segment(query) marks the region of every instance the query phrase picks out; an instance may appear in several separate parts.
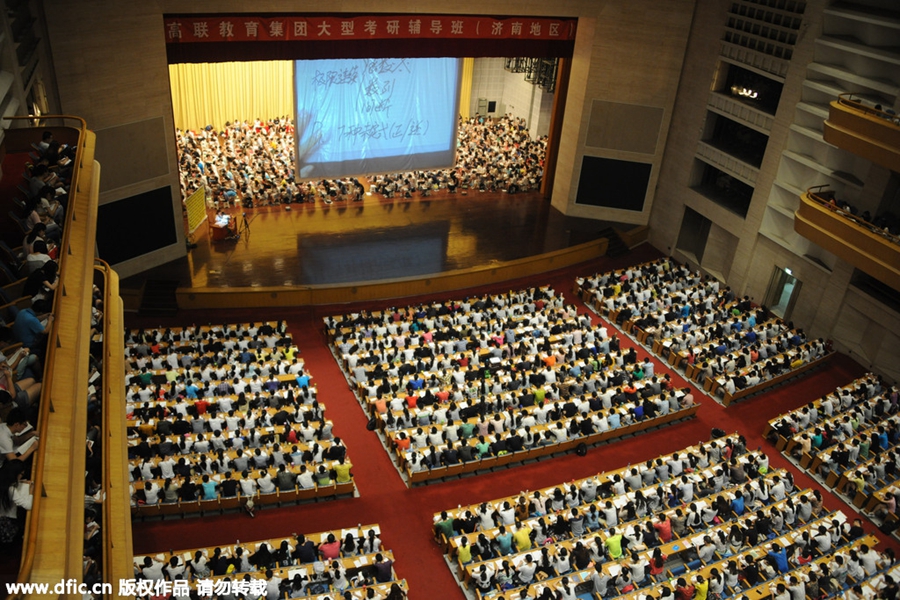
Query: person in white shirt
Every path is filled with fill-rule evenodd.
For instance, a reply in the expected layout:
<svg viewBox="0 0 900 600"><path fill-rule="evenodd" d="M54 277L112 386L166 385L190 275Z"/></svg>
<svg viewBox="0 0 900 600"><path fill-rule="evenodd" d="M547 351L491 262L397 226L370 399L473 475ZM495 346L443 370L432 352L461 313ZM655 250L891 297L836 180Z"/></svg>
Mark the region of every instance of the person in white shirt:
<svg viewBox="0 0 900 600"><path fill-rule="evenodd" d="M268 472L264 471L260 471L260 476L257 480L257 484L259 488L260 494L268 494L276 492L276 487L271 477Z"/></svg>
<svg viewBox="0 0 900 600"><path fill-rule="evenodd" d="M249 474L246 470L242 472L239 482L241 489L241 495L247 497L252 497L256 495L258 488L257 482L249 476Z"/></svg>
<svg viewBox="0 0 900 600"><path fill-rule="evenodd" d="M518 566L517 571L519 580L525 585L530 584L533 580L537 565L535 564L531 554L528 554L522 564Z"/></svg>
<svg viewBox="0 0 900 600"><path fill-rule="evenodd" d="M266 600L278 600L280 597L280 586L282 579L279 577L274 575L271 569L268 569L265 574L267 580L266 591Z"/></svg>
<svg viewBox="0 0 900 600"><path fill-rule="evenodd" d="M163 574L164 563L157 561L149 556L145 556L142 564L138 569L145 579L157 581L165 579L164 572Z"/></svg>
<svg viewBox="0 0 900 600"><path fill-rule="evenodd" d="M307 467L305 465L301 465L299 473L297 477L297 483L300 489L311 489L315 487L314 479L312 473L308 471Z"/></svg>
<svg viewBox="0 0 900 600"><path fill-rule="evenodd" d="M23 479L24 465L21 461L11 461L0 470L0 523L0 544L8 544L18 539L21 528L17 518L18 508L30 510L33 503L32 482Z"/></svg>

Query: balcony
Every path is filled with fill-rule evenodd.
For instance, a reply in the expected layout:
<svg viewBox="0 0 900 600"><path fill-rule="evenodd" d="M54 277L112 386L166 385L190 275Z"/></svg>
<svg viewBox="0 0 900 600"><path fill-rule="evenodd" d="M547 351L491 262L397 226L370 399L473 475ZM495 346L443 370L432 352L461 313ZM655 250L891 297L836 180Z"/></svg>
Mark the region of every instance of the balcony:
<svg viewBox="0 0 900 600"><path fill-rule="evenodd" d="M800 197L800 205L795 214L794 227L796 232L828 251L895 289L900 291L900 239L882 231L859 217L843 210L832 203L833 195L819 187L810 189Z"/></svg>
<svg viewBox="0 0 900 600"><path fill-rule="evenodd" d="M837 100L830 103L829 116L825 122L823 136L825 141L894 171L900 171L900 119L895 115L876 109L852 94L841 94Z"/></svg>

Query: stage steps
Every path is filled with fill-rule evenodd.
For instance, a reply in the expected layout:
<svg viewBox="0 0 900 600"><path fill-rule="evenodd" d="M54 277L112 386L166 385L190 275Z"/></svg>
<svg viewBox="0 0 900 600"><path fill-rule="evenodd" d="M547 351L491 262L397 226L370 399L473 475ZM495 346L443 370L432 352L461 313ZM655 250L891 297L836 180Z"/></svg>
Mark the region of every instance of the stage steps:
<svg viewBox="0 0 900 600"><path fill-rule="evenodd" d="M617 257L628 253L629 249L628 247L619 236L617 232L611 227L607 227L599 232L599 236L607 238L609 242L606 255L610 257Z"/></svg>
<svg viewBox="0 0 900 600"><path fill-rule="evenodd" d="M173 316L177 314L178 308L176 294L176 290L179 284L178 280L161 280L151 279L146 281L142 291L140 308L138 314L142 316Z"/></svg>

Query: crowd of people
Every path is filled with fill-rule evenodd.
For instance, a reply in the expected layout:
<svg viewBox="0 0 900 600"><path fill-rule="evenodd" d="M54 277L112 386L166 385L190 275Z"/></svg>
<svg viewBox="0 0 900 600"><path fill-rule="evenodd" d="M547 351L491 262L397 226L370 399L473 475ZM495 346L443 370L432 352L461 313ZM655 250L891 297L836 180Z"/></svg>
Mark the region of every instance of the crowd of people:
<svg viewBox="0 0 900 600"><path fill-rule="evenodd" d="M325 418L325 406L319 403L315 388L282 321L267 323L172 330L134 330L127 335L130 388L125 403L131 432L129 447L134 504L141 506L239 497L246 512L254 516L254 500L258 495L309 489L351 482L351 465L344 444L332 434L333 423Z"/></svg>
<svg viewBox="0 0 900 600"><path fill-rule="evenodd" d="M14 274L27 277L22 288L24 297L30 297L30 306L12 305L2 323L5 335L0 352L0 483L0 544L17 544L22 538L26 512L30 510L33 497L32 470L33 456L40 443L37 426L48 335L53 322L52 305L58 282L58 244L61 238L75 153L75 149L55 140L52 131L44 131L40 139L32 144L34 151L23 175L20 222L26 231L20 255L6 257L13 262L5 265Z"/></svg>
<svg viewBox="0 0 900 600"><path fill-rule="evenodd" d="M821 493L798 490L788 470L770 468L768 459L761 451L746 452L745 440L736 436L688 448L636 466L472 506L445 510L434 516L435 532L476 589L485 594L501 588L509 599L566 600L577 597L570 578L577 572L595 595L604 598L638 589L659 598L722 598L756 586L766 586L774 597L789 591L787 598L823 598L894 568L896 561L891 548L880 554L867 544L860 519L851 521L824 509ZM692 572L679 578L674 569L682 563ZM882 582L870 580L873 586L882 587Z"/></svg>
<svg viewBox="0 0 900 600"><path fill-rule="evenodd" d="M671 352L684 356L685 364L699 369L699 381L715 380L717 393L730 395L762 385L780 375L824 356L828 351L823 339L809 340L802 330L771 315L765 307L755 306L748 296L740 298L727 286L721 286L718 281L668 259L660 259L653 262L579 279L577 283L590 304L603 315L614 315L616 323L629 324L647 334L647 343L661 342L666 359Z"/></svg>
<svg viewBox="0 0 900 600"><path fill-rule="evenodd" d="M224 588L221 582L229 582L229 576L249 584L250 590L246 597L271 599L308 597L331 592L337 598L367 598L401 600L405 597L405 582L399 582L394 571L392 554L383 548L377 525L366 530L325 532L305 535L293 533L291 538L244 543L238 541L234 546L204 548L188 551L172 551L165 555L135 557L135 575L138 580L180 582L193 581L198 589L191 598L243 597L232 590L232 597L223 592L204 591L204 586L213 590ZM247 579L246 574L264 574L265 578Z"/></svg>
<svg viewBox="0 0 900 600"><path fill-rule="evenodd" d="M592 326L590 319L549 288L533 288L501 294L382 311L379 316L359 313L326 318L326 327L334 333L334 349L351 381L385 428L391 447L409 473L563 443L673 413L696 404L688 390L676 389L667 375L655 376L650 360L639 361L635 349L620 349L618 337L602 326Z"/></svg>
<svg viewBox="0 0 900 600"><path fill-rule="evenodd" d="M360 201L368 188L371 193L386 198L424 197L442 189L450 193L474 191L515 193L540 189L546 148L546 137L531 139L524 119L507 115L495 117L478 115L468 119L460 118L457 139L457 163L451 168L370 176L365 185L356 177L316 180L314 164L303 166L299 178L295 172L294 122L288 117L265 120L227 122L221 130L209 126L198 131L176 130L176 137L182 193L185 199L200 188L206 188L209 202L216 208L241 205L245 208L283 204L346 201Z"/></svg>

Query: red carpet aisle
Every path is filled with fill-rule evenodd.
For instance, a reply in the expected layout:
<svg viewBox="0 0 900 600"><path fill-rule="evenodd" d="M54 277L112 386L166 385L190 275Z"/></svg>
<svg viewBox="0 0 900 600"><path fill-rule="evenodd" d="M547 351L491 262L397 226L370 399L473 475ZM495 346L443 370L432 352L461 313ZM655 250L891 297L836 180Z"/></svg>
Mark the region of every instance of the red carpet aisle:
<svg viewBox="0 0 900 600"><path fill-rule="evenodd" d="M431 514L449 506L471 503L551 485L654 457L709 438L712 427L744 433L751 448L765 444L773 466L791 468L800 487L818 486L795 468L761 438L761 432L769 418L809 401L862 374L864 369L843 355L812 376L781 387L771 393L725 408L695 392L702 404L697 418L662 430L591 449L585 458L572 455L484 475L407 490L376 437L365 429L366 419L323 339L321 316L361 308L345 306L311 309L289 309L267 312L251 309L192 315L186 312L170 322L174 325L195 322L232 322L285 318L319 389L319 397L327 405L327 414L335 423L335 434L346 440L360 498L260 511L255 519L239 514L207 518L134 523L135 553L143 553L205 545L225 545L233 542L345 527L358 523L380 522L385 545L394 551L399 575L408 579L412 598L463 598L431 536ZM551 284L571 301L574 276L641 262L658 254L647 245L616 261L606 259L525 281L493 286L496 291L530 285ZM848 510L847 506L826 492L826 507ZM129 318L128 327L160 325ZM656 360L658 372L672 372ZM411 300L397 300L397 304L408 304ZM683 384L683 379L673 372L676 380ZM640 358L648 353L640 348ZM587 309L576 299L580 309Z"/></svg>

